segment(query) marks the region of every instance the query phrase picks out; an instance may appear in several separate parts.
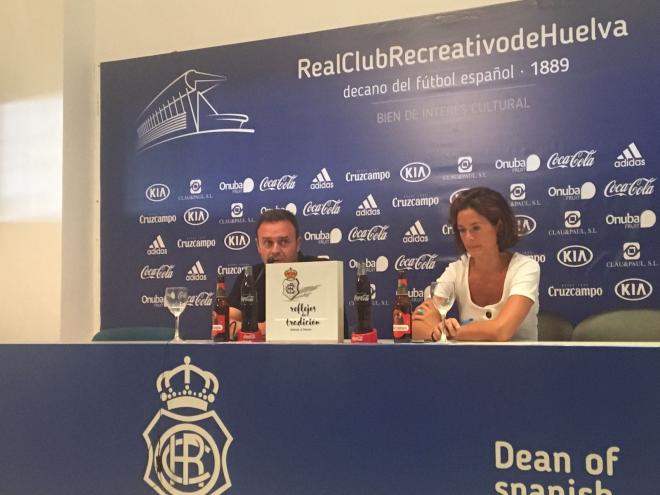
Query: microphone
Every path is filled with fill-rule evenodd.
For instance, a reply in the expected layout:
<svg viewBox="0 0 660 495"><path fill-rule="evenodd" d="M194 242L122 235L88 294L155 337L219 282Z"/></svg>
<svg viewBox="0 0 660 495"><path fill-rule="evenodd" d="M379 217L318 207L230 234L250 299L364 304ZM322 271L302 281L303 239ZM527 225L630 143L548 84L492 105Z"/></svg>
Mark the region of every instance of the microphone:
<svg viewBox="0 0 660 495"><path fill-rule="evenodd" d="M255 283L257 283L265 273L265 263L261 271L260 271L255 280ZM275 258L271 255L267 257L266 264L270 264L274 262L275 260Z"/></svg>

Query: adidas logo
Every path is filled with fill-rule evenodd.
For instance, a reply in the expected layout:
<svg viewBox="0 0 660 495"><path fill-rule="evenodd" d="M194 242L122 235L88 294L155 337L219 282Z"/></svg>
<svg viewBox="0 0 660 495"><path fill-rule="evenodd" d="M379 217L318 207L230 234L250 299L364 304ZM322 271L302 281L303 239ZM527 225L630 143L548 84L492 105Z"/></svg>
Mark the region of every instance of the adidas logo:
<svg viewBox="0 0 660 495"><path fill-rule="evenodd" d="M403 240L404 243L419 243L428 242L428 238L420 221L418 219L406 232L404 235Z"/></svg>
<svg viewBox="0 0 660 495"><path fill-rule="evenodd" d="M153 242L151 243L146 251L147 255L164 255L168 253L167 249L161 236L162 235L157 235Z"/></svg>
<svg viewBox="0 0 660 495"><path fill-rule="evenodd" d="M334 184L326 168L324 166L321 170L313 180L310 185L310 189L330 189L334 188Z"/></svg>
<svg viewBox="0 0 660 495"><path fill-rule="evenodd" d="M614 163L614 167L619 168L624 167L643 166L645 165L645 161L643 157L634 142L631 142L622 152Z"/></svg>
<svg viewBox="0 0 660 495"><path fill-rule="evenodd" d="M356 216L367 216L380 215L380 211L372 195L373 194L369 194L365 200L359 205L356 212Z"/></svg>
<svg viewBox="0 0 660 495"><path fill-rule="evenodd" d="M203 268L199 260L197 260L193 266L188 270L186 277L186 281L204 281L208 279Z"/></svg>

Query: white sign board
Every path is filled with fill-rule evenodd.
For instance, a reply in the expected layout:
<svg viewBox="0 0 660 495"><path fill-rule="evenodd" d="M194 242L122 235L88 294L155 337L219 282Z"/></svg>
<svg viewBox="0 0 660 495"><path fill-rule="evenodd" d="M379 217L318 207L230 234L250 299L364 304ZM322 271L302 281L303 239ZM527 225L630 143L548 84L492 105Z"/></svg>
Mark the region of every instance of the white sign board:
<svg viewBox="0 0 660 495"><path fill-rule="evenodd" d="M343 263L339 261L317 261L313 262L275 263L266 265L266 340L272 342L342 342L344 333L343 302Z"/></svg>

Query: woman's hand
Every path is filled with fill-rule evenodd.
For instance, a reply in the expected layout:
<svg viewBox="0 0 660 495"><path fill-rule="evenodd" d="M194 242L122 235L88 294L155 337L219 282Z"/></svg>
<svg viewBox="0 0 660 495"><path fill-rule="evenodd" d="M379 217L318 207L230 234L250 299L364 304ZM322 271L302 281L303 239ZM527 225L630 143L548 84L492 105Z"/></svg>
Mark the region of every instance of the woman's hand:
<svg viewBox="0 0 660 495"><path fill-rule="evenodd" d="M428 299L414 309L412 316L412 338L416 340L432 340L432 332L437 328L440 321L440 315L432 303L432 300Z"/></svg>
<svg viewBox="0 0 660 495"><path fill-rule="evenodd" d="M431 299L427 299L420 304L415 309L413 313L413 320L417 319L422 320L426 320L430 315L434 313L439 316L439 314L435 308L433 304Z"/></svg>
<svg viewBox="0 0 660 495"><path fill-rule="evenodd" d="M440 322L438 326L438 330L446 335L447 339L452 340L456 340L458 332L461 326L457 319L453 318L446 318L445 320Z"/></svg>

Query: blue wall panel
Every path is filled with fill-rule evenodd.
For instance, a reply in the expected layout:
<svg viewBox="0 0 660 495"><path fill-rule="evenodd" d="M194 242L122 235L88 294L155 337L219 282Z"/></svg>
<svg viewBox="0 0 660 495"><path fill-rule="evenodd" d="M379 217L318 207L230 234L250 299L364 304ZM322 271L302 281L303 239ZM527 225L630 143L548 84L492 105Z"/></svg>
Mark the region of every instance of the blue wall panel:
<svg viewBox="0 0 660 495"><path fill-rule="evenodd" d="M525 235L517 249L533 256L541 263L541 308L561 312L575 322L604 308L658 306L658 241L655 192L660 146L657 137L660 111L657 94L658 13L648 1L569 1L565 2L523 2L274 39L107 63L101 65L102 327L171 323L171 317L161 307L166 285L188 285L192 304L182 317L183 334L190 339L208 337L215 273L225 273L230 283L243 266L257 261L253 225L263 208L286 207L296 212L301 225L304 252L344 260L349 323L355 322L350 305L357 261L367 259L375 289L375 322L381 338L391 337L391 312L397 267L410 268L410 286L416 303L423 289L456 255L446 215L453 192L482 184L498 190L510 200Z"/></svg>

